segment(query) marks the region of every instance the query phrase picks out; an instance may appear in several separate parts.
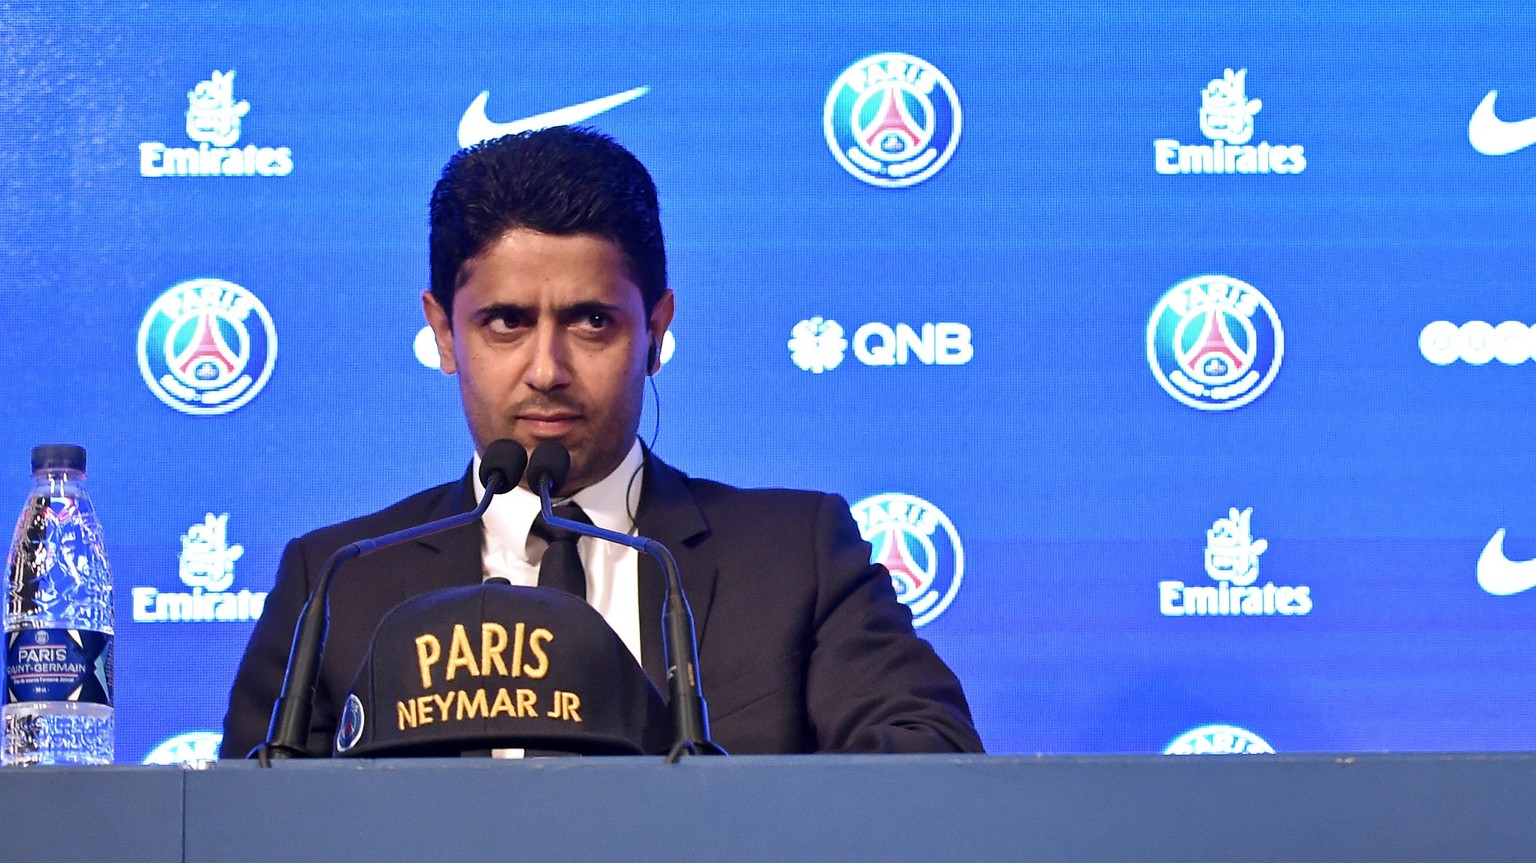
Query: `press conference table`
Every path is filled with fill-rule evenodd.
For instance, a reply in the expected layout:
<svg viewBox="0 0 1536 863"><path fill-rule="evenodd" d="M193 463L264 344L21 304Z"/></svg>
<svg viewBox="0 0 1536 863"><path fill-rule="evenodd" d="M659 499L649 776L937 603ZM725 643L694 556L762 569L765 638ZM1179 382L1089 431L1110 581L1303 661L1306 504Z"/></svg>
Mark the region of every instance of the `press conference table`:
<svg viewBox="0 0 1536 863"><path fill-rule="evenodd" d="M670 766L651 758L588 759L552 758L515 762L469 759L282 763L266 771L249 762L222 762L200 770L170 767L0 769L0 861L63 859L109 861L430 861L437 860L910 861L989 860L1229 862L1240 861L1528 861L1536 858L1536 754L1385 755L1351 756L1105 757L815 756L691 759Z"/></svg>

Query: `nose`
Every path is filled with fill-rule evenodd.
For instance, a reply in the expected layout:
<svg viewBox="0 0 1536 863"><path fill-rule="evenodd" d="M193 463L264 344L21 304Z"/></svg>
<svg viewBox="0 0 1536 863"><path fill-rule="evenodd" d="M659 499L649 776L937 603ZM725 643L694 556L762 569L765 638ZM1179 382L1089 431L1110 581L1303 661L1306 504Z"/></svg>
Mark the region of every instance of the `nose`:
<svg viewBox="0 0 1536 863"><path fill-rule="evenodd" d="M541 322L536 329L530 348L532 352L525 370L525 382L529 387L538 391L548 391L560 388L570 383L569 350L562 328L553 322Z"/></svg>

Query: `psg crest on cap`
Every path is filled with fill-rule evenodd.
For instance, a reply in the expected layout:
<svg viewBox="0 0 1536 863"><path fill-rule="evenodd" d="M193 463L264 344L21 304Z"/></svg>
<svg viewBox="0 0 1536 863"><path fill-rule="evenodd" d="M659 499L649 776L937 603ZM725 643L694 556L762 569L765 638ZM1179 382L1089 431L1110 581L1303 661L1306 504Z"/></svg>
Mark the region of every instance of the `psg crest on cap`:
<svg viewBox="0 0 1536 863"><path fill-rule="evenodd" d="M570 594L549 589L489 583L420 595L398 606L382 619L347 700L335 740L335 753L344 756L439 756L492 748L519 747L589 755L662 753L671 742L666 706L625 645L592 606Z"/></svg>

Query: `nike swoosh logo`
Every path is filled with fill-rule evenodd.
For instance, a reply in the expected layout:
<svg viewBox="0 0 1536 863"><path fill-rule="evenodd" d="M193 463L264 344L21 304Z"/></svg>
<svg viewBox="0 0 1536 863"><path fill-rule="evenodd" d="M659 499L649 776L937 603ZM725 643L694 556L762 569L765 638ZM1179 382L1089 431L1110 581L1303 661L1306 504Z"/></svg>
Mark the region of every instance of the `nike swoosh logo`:
<svg viewBox="0 0 1536 863"><path fill-rule="evenodd" d="M1468 124L1468 136L1471 144L1478 152L1491 156L1507 155L1536 144L1536 117L1513 122L1502 121L1495 113L1494 106L1498 90L1491 90L1476 108Z"/></svg>
<svg viewBox="0 0 1536 863"><path fill-rule="evenodd" d="M485 109L491 92L485 90L475 98L462 117L458 127L458 142L461 147L468 147L486 140L527 131L578 123L645 95L650 90L647 85L622 92L506 123L497 123L488 119Z"/></svg>
<svg viewBox="0 0 1536 863"><path fill-rule="evenodd" d="M1498 596L1513 595L1536 587L1536 560L1511 561L1504 555L1503 544L1506 532L1501 527L1481 552L1477 565L1478 584L1488 593Z"/></svg>

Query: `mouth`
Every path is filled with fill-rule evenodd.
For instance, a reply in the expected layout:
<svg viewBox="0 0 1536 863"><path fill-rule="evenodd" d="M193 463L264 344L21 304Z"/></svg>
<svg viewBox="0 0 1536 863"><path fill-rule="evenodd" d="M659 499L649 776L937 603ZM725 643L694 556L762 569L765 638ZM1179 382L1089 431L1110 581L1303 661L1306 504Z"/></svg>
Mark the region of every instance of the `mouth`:
<svg viewBox="0 0 1536 863"><path fill-rule="evenodd" d="M550 413L531 413L519 415L516 420L518 424L536 438L555 438L562 437L576 428L582 421L581 415L569 412L554 412Z"/></svg>

